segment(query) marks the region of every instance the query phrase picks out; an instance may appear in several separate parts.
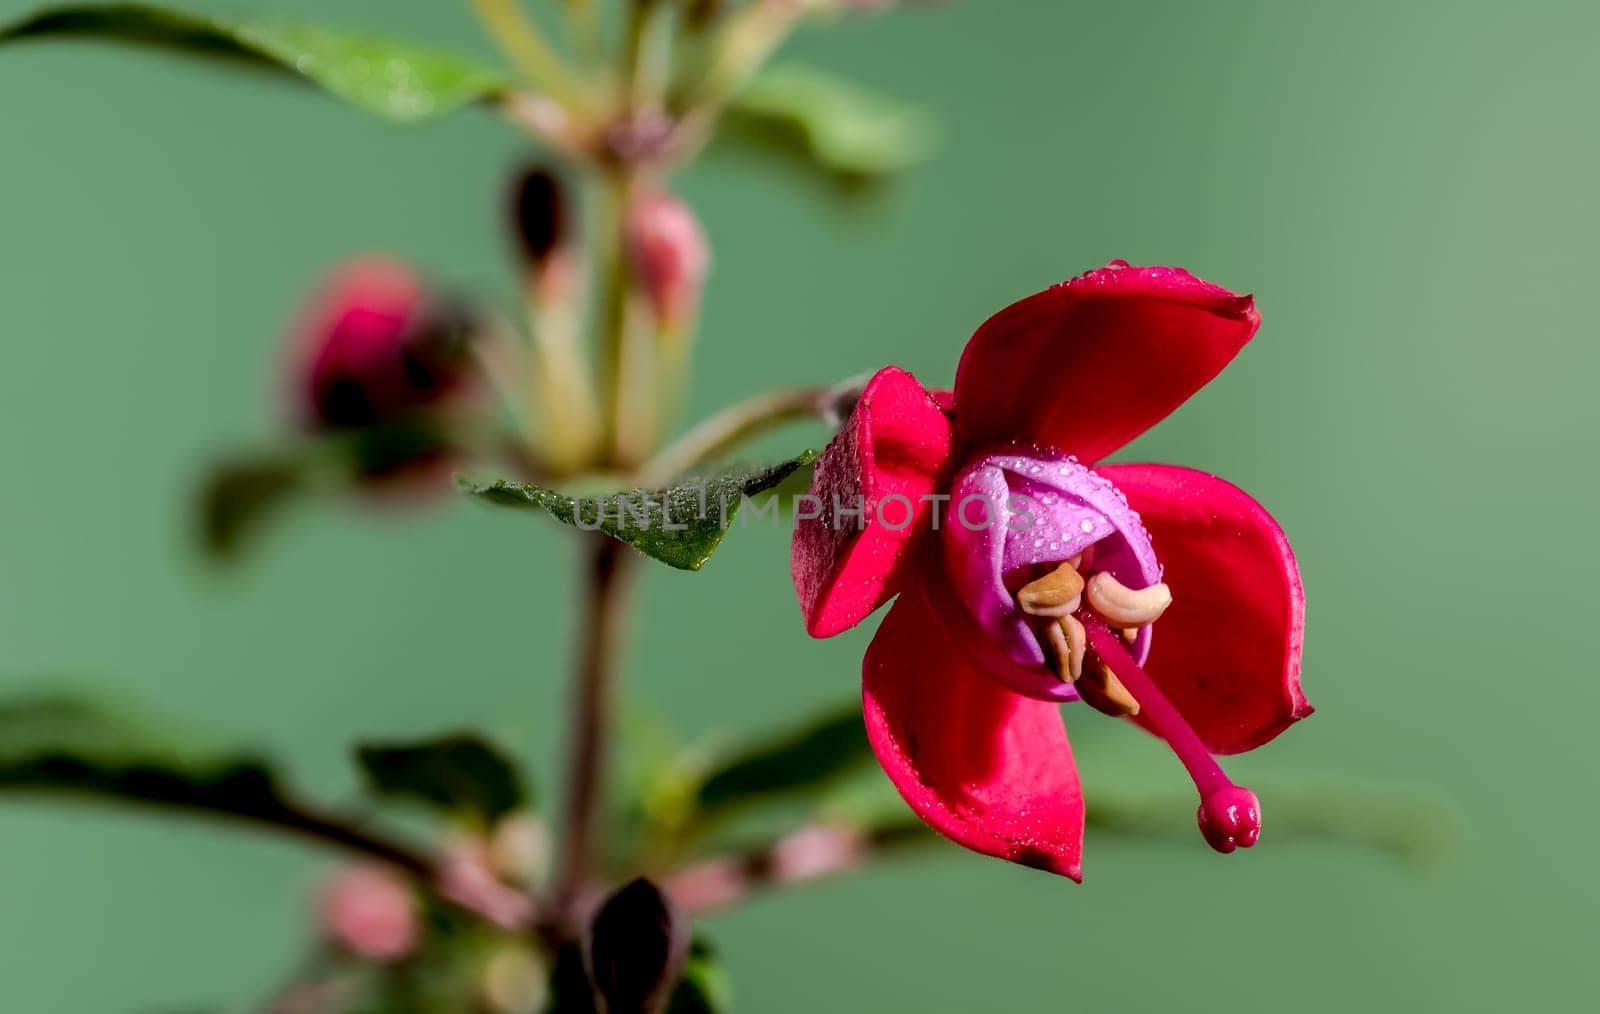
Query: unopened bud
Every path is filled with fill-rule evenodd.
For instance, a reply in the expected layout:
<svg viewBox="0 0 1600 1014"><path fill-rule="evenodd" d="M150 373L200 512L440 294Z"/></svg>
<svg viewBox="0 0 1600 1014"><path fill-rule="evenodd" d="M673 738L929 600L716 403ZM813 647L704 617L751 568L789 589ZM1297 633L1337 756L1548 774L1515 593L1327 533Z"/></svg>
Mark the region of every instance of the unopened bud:
<svg viewBox="0 0 1600 1014"><path fill-rule="evenodd" d="M512 215L515 238L528 265L535 270L546 264L553 255L568 243L569 224L564 189L558 177L542 165L525 169L514 182L512 198Z"/></svg>
<svg viewBox="0 0 1600 1014"><path fill-rule="evenodd" d="M687 325L695 315L710 263L709 246L699 222L688 205L672 194L662 191L653 191L637 197L629 210L626 241L631 267L660 327L666 330L677 330Z"/></svg>
<svg viewBox="0 0 1600 1014"><path fill-rule="evenodd" d="M683 971L690 945L689 925L673 901L650 880L639 877L611 894L593 918L588 937L588 960L591 980L608 1011L650 1014L661 1010Z"/></svg>
<svg viewBox="0 0 1600 1014"><path fill-rule="evenodd" d="M373 866L352 866L338 872L323 889L320 904L320 920L327 936L341 946L370 960L387 962L403 959L416 948L420 937L420 925L413 896L407 883L397 874L385 868Z"/></svg>
<svg viewBox="0 0 1600 1014"><path fill-rule="evenodd" d="M303 421L312 430L358 428L390 423L440 402L462 389L470 370L469 345L477 327L470 313L458 304L431 296L411 267L392 259L373 255L347 263L332 274L295 339L295 380Z"/></svg>

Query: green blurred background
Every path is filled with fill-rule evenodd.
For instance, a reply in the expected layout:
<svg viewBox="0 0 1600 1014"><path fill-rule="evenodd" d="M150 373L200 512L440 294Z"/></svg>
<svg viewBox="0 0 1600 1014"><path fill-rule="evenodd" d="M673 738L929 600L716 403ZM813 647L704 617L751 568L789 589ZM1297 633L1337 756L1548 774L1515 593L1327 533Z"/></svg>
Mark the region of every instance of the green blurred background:
<svg viewBox="0 0 1600 1014"><path fill-rule="evenodd" d="M1304 680L1318 716L1232 768L1244 776L1299 772L1421 788L1453 799L1465 830L1455 854L1420 869L1342 845L1273 843L1246 854L1220 859L1195 836L1174 844L1091 837L1083 887L953 850L760 903L713 921L743 1012L1178 1009L1253 1011L1594 1009L1596 916L1592 657L1596 407L1591 299L1596 267L1600 13L1591 3L957 3L808 31L790 51L931 107L945 126L942 155L875 202L846 206L794 174L723 157L681 178L717 248L692 407L699 413L772 384L831 380L892 361L944 382L971 327L1004 303L1111 258L1176 264L1258 297L1266 324L1236 365L1129 454L1218 471L1258 495L1281 519L1300 553L1310 604ZM363 249L392 249L486 293L513 290L497 214L505 172L527 148L490 117L469 113L416 129L386 126L307 89L101 47L36 45L0 52L0 671L7 690L58 672L145 699L162 714L277 750L306 782L336 795L354 787L342 749L353 736L400 735L486 722L547 772L558 734L574 559L555 529L459 505L377 521L355 509L297 512L242 569L211 572L192 549L189 489L215 454L273 432L281 327L322 267ZM292 967L307 932L307 896L330 859L301 845L206 824L0 799L0 1007L36 1013L243 1008ZM627 683L687 731L736 733L851 696L868 630L812 644L797 621L782 532L736 537L700 576L652 569L645 583ZM314 16L486 53L464 4L241 0L204 7ZM1088 788L1134 768L1182 778L1154 743L1119 740L1079 754ZM3 0L0 21L33 5Z"/></svg>

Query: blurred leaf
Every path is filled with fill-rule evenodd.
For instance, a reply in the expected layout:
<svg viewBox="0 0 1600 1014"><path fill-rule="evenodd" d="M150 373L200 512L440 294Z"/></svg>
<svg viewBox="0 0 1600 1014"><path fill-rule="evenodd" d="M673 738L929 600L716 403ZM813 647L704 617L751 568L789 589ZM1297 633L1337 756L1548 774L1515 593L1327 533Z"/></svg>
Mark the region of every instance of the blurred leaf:
<svg viewBox="0 0 1600 1014"><path fill-rule="evenodd" d="M602 532L669 566L697 572L717 549L745 499L778 486L795 471L810 463L815 455L809 452L773 467L728 466L719 471L682 478L666 491L637 490L579 499L534 484L502 480L484 484L462 479L457 483L463 491L497 505L542 511L566 525ZM776 524L777 513L760 515Z"/></svg>
<svg viewBox="0 0 1600 1014"><path fill-rule="evenodd" d="M308 476L305 462L287 455L275 457L240 458L217 465L205 479L199 495L199 530L206 553L218 559L235 558L257 533L298 494L306 489Z"/></svg>
<svg viewBox="0 0 1600 1014"><path fill-rule="evenodd" d="M365 744L357 747L357 760L373 793L425 804L448 814L472 816L489 826L510 813L530 805L529 793L515 764L498 749L475 734L461 733L415 743L393 744Z"/></svg>
<svg viewBox="0 0 1600 1014"><path fill-rule="evenodd" d="M934 128L925 113L898 101L876 95L817 70L795 65L774 65L759 73L736 98L728 111L725 127L729 141L755 144L780 151L843 181L869 181L903 171L928 158L934 146Z"/></svg>
<svg viewBox="0 0 1600 1014"><path fill-rule="evenodd" d="M495 98L507 88L501 72L456 56L316 25L268 21L228 21L149 4L71 4L44 9L0 29L0 43L37 38L86 38L147 46L253 66L300 77L368 111L398 122L414 122L448 112L468 103Z"/></svg>
<svg viewBox="0 0 1600 1014"><path fill-rule="evenodd" d="M866 769L874 760L864 728L859 704L853 701L801 727L781 733L771 740L756 742L717 763L702 782L694 800L702 819L715 820L729 811L783 797L819 797L845 776Z"/></svg>
<svg viewBox="0 0 1600 1014"><path fill-rule="evenodd" d="M614 1012L649 1012L659 1010L683 974L690 946L689 922L669 896L651 881L640 876L614 891L593 917L587 941L591 979L597 994L603 999L606 1010Z"/></svg>
<svg viewBox="0 0 1600 1014"><path fill-rule="evenodd" d="M692 943L682 977L672 993L665 1014L719 1014L729 1009L729 989L716 952L706 940L697 936Z"/></svg>
<svg viewBox="0 0 1600 1014"><path fill-rule="evenodd" d="M237 559L295 499L360 486L374 490L389 481L403 484L409 475L424 474L427 466L445 460L453 451L448 433L436 420L418 418L381 426L367 427L302 439L276 448L239 454L216 465L204 479L197 493L197 529L205 552L216 561Z"/></svg>
<svg viewBox="0 0 1600 1014"><path fill-rule="evenodd" d="M24 697L0 703L0 790L60 791L111 799L213 811L275 822L294 823L277 779L264 763L247 755L178 745L133 717L85 699L59 694Z"/></svg>

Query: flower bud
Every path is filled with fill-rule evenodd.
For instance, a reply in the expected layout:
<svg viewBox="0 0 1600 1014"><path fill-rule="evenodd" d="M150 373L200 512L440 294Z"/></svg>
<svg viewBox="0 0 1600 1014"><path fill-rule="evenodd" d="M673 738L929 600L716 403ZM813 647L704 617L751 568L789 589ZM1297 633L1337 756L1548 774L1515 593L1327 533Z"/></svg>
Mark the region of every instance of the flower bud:
<svg viewBox="0 0 1600 1014"><path fill-rule="evenodd" d="M635 199L629 211L626 227L626 247L632 270L662 330L678 330L688 325L697 311L700 296L710 264L709 246L700 224L689 207L677 197L664 191L647 192Z"/></svg>
<svg viewBox="0 0 1600 1014"><path fill-rule="evenodd" d="M378 866L352 866L338 872L324 887L320 901L320 921L327 936L342 947L371 960L386 962L400 960L416 949L420 936L420 923L410 888L398 874Z"/></svg>
<svg viewBox="0 0 1600 1014"><path fill-rule="evenodd" d="M653 1014L662 1010L672 989L682 975L690 945L690 926L673 901L652 882L639 877L615 891L593 916L587 942L590 977L607 1010L637 1014Z"/></svg>
<svg viewBox="0 0 1600 1014"><path fill-rule="evenodd" d="M514 234L524 259L532 270L539 271L569 242L566 201L562 185L558 177L546 168L535 166L522 171L513 185L511 214Z"/></svg>
<svg viewBox="0 0 1600 1014"><path fill-rule="evenodd" d="M470 368L469 346L476 327L471 315L461 305L431 295L411 268L401 262L381 256L368 256L347 263L333 272L306 318L297 337L294 377L302 422L312 430L358 428L390 423L441 402L464 387Z"/></svg>

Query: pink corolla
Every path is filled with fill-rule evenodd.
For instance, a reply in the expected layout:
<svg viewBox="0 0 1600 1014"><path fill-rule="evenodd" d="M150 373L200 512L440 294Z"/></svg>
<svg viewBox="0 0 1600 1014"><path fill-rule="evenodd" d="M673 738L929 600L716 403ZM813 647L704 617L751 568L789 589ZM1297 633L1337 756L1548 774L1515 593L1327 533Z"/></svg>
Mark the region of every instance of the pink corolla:
<svg viewBox="0 0 1600 1014"><path fill-rule="evenodd" d="M1223 853L1256 843L1261 811L1254 793L1231 782L1212 757L1255 749L1312 712L1298 681L1305 600L1288 540L1269 513L1239 488L1204 472L1162 464L1095 464L1159 421L1215 376L1254 335L1260 320L1253 301L1176 269L1113 263L1006 307L976 330L960 360L953 392L929 391L899 367L886 367L869 381L851 417L819 459L811 492L822 506L798 523L791 570L810 634L821 638L840 633L896 598L869 647L863 664L863 704L869 740L883 768L912 809L937 832L973 850L1080 879L1084 803L1059 704L1078 701L1136 722L1168 743L1197 785L1201 831Z"/></svg>

